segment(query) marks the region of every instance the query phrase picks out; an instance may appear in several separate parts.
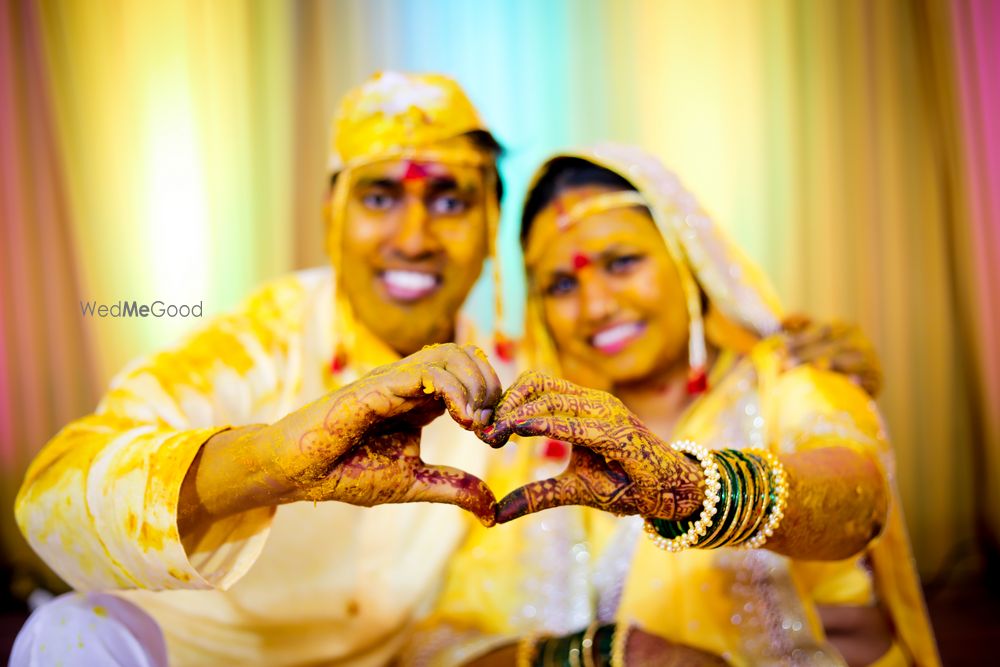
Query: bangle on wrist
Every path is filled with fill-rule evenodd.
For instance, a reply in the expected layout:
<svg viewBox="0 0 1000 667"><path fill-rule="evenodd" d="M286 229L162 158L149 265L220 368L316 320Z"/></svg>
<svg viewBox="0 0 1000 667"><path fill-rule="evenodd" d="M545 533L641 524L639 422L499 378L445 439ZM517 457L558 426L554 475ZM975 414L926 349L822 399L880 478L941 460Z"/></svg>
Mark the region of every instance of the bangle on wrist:
<svg viewBox="0 0 1000 667"><path fill-rule="evenodd" d="M648 537L661 549L673 552L696 546L712 526L720 499L720 468L712 452L690 440L681 440L671 444L673 450L693 455L701 465L705 478L705 497L702 510L697 520L691 522L686 531L676 537L668 538L661 536L656 528L658 524L662 526L664 522L653 523L649 518L645 520L645 530Z"/></svg>
<svg viewBox="0 0 1000 667"><path fill-rule="evenodd" d="M769 467L768 479L770 486L769 500L766 518L760 530L747 540L742 546L747 549L757 549L762 547L778 528L782 519L787 506L788 492L787 476L784 467L775 455L765 450L753 449L748 452L764 459Z"/></svg>

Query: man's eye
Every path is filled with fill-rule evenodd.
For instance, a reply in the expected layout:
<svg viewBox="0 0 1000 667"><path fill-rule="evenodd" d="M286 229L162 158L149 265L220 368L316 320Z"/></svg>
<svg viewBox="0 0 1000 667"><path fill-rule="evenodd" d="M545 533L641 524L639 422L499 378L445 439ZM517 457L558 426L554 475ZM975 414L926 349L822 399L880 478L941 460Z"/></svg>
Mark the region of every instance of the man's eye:
<svg viewBox="0 0 1000 667"><path fill-rule="evenodd" d="M612 274L626 274L642 261L643 255L632 254L614 258L609 261L606 266L608 272Z"/></svg>
<svg viewBox="0 0 1000 667"><path fill-rule="evenodd" d="M430 205L430 210L433 215L455 215L460 214L466 211L468 207L467 203L459 197L450 195L443 195L433 199Z"/></svg>
<svg viewBox="0 0 1000 667"><path fill-rule="evenodd" d="M569 294L575 289L577 282L574 277L563 275L553 279L545 289L546 296L561 296Z"/></svg>
<svg viewBox="0 0 1000 667"><path fill-rule="evenodd" d="M395 204L395 198L386 193L380 192L371 192L366 194L362 198L362 202L365 207L371 210L382 211L390 209Z"/></svg>

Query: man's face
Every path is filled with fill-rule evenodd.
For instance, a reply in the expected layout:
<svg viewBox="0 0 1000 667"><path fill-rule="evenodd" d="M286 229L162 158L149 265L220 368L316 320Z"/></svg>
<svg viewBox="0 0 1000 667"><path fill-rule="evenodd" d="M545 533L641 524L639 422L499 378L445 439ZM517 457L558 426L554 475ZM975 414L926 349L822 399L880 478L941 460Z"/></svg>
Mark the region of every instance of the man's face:
<svg viewBox="0 0 1000 667"><path fill-rule="evenodd" d="M409 354L429 344L452 340L456 315L480 273L488 250L488 224L484 197L495 195L484 188L484 168L394 159L353 169L345 215L340 281L360 320L377 336L401 354Z"/></svg>

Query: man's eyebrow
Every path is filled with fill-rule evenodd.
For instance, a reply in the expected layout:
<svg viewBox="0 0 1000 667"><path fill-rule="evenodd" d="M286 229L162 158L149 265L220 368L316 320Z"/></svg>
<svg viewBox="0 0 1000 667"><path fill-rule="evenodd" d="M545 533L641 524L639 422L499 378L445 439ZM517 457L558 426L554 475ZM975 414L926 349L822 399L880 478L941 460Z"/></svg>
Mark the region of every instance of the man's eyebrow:
<svg viewBox="0 0 1000 667"><path fill-rule="evenodd" d="M430 197L446 191L461 189L455 178L448 176L439 176L437 177L428 177L426 192ZM469 188L465 188L467 191Z"/></svg>
<svg viewBox="0 0 1000 667"><path fill-rule="evenodd" d="M400 188L400 182L394 179L383 177L366 177L358 180L355 187L362 188L368 188L375 187L389 189Z"/></svg>

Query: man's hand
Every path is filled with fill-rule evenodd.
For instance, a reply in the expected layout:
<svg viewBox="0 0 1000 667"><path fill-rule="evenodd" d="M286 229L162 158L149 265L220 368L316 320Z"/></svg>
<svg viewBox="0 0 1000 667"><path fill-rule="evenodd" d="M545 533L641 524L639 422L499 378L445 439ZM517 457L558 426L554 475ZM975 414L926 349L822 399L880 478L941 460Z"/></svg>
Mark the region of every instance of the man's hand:
<svg viewBox="0 0 1000 667"><path fill-rule="evenodd" d="M781 337L785 338L789 367L808 364L848 376L858 384L872 397L877 397L882 385L882 372L878 357L870 341L857 326L840 322L819 324L802 315L792 315L783 320Z"/></svg>
<svg viewBox="0 0 1000 667"><path fill-rule="evenodd" d="M702 472L698 463L675 451L651 432L616 398L605 392L586 388L536 372L528 372L521 375L504 395L497 407L493 425L478 431L482 439L494 447L502 446L512 434L524 436L545 436L574 444L567 469L557 477L528 484L509 494L498 503L497 522L503 523L532 512L563 505L580 504L623 515L631 514L668 519L686 518L697 511L703 503Z"/></svg>
<svg viewBox="0 0 1000 667"><path fill-rule="evenodd" d="M334 500L363 506L407 502L438 502L455 504L475 514L486 526L494 523L495 497L484 482L471 474L450 467L425 464L420 457L420 430L447 410L456 422L468 429L486 426L501 392L500 382L482 352L473 346L448 344L428 347L391 365L385 366L268 426L246 427L218 434L208 441L186 476L179 517L195 516L188 524L197 524L256 507L306 500L319 501Z"/></svg>

